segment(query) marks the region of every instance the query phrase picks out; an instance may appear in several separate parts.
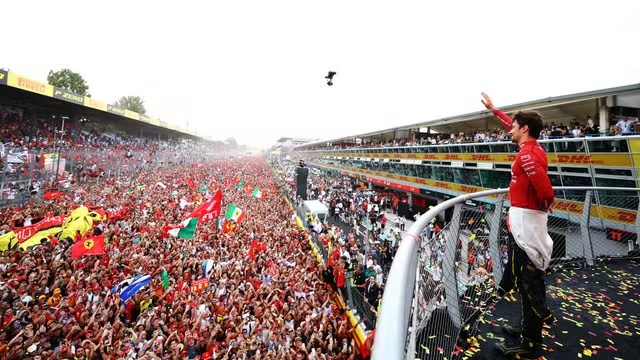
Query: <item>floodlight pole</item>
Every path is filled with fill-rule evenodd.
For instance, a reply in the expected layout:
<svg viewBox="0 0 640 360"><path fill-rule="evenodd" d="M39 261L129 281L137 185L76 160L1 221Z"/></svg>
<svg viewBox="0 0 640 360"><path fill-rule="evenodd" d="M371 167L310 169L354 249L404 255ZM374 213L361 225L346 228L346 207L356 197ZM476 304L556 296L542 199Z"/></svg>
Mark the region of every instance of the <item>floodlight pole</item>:
<svg viewBox="0 0 640 360"><path fill-rule="evenodd" d="M56 144L57 150L55 153L57 154L57 162L55 174L55 181L54 185L58 183L58 175L60 163L61 149L61 144ZM64 129L65 119L69 118L65 116L62 116L62 120L61 131L60 130L61 136L60 141L62 141L64 136Z"/></svg>

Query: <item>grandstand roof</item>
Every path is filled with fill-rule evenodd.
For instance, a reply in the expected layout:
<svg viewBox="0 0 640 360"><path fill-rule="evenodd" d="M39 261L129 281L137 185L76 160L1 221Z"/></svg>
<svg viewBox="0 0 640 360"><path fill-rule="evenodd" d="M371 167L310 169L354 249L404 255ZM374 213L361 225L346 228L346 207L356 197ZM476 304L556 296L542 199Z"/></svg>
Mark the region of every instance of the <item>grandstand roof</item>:
<svg viewBox="0 0 640 360"><path fill-rule="evenodd" d="M188 130L180 128L155 118L116 107L92 98L74 93L70 91L36 81L5 70L0 69L0 99L4 105L63 115L79 118L83 117L100 122L112 123L118 127L134 133L142 131L145 135L152 136L160 135L187 138L202 138L197 134Z"/></svg>
<svg viewBox="0 0 640 360"><path fill-rule="evenodd" d="M299 145L311 142L318 141L317 139L311 139L297 138L285 137L281 137L275 142L281 145L286 144Z"/></svg>
<svg viewBox="0 0 640 360"><path fill-rule="evenodd" d="M618 96L631 93L640 93L640 83L630 85L545 98L522 103L501 107L504 112L512 112L526 110L535 110L541 113L546 122L562 122L571 121L578 117L581 121L585 115L597 113L597 105L595 99L611 96ZM456 133L462 131L467 132L471 130L484 130L495 127L491 121L492 113L486 110L421 122L360 134L327 140L314 141L298 146L299 148L330 143L337 144L345 142L351 142L356 138L365 138L374 137L396 132L422 128L429 128L436 133Z"/></svg>

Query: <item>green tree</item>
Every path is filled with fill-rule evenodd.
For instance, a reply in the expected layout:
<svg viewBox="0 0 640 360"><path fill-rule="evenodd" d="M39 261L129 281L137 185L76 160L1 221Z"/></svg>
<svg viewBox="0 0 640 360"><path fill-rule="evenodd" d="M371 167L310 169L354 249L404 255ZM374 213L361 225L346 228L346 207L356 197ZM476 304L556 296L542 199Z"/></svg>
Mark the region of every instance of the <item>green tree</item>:
<svg viewBox="0 0 640 360"><path fill-rule="evenodd" d="M78 73L74 72L69 69L62 69L55 72L52 70L49 71L47 78L48 84L71 91L81 95L90 96L92 95L88 94L89 87L87 83L82 76Z"/></svg>
<svg viewBox="0 0 640 360"><path fill-rule="evenodd" d="M136 112L140 114L146 114L146 110L144 106L144 101L138 96L122 96L120 99L113 103L113 105L124 109Z"/></svg>

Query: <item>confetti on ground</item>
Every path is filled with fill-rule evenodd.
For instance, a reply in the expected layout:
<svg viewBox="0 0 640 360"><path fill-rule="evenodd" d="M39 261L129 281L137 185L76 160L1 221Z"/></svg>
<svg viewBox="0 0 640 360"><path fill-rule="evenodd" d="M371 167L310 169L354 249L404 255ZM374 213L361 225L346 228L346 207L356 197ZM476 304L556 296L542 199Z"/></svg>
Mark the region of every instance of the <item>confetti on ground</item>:
<svg viewBox="0 0 640 360"><path fill-rule="evenodd" d="M605 263L584 269L565 269L547 276L547 302L557 320L554 324L543 329L544 357L548 359L567 359L572 358L591 359L638 359L640 351L640 265L636 260L626 260L617 262ZM480 324L475 339L479 344L469 359L502 359L494 348L495 342L513 338L502 331L501 326L507 324L514 326L520 324L520 301L516 293L517 302L510 299L501 302L480 316Z"/></svg>

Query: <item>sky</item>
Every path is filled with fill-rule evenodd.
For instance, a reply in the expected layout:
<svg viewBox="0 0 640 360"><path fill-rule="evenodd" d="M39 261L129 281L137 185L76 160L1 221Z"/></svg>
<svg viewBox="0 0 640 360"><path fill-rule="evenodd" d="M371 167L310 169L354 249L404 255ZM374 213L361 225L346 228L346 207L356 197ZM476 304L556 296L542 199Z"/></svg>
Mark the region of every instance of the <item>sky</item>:
<svg viewBox="0 0 640 360"><path fill-rule="evenodd" d="M359 1L265 1L120 1L18 1L3 2L0 26L0 67L46 83L47 71L68 68L84 76L94 98L110 103L127 94L143 97L148 114L218 140L234 137L240 144L265 147L282 137L329 139L482 110L479 92L488 92L498 106L584 91L640 83L640 1L544 1ZM329 70L338 72L329 88L324 77Z"/></svg>

